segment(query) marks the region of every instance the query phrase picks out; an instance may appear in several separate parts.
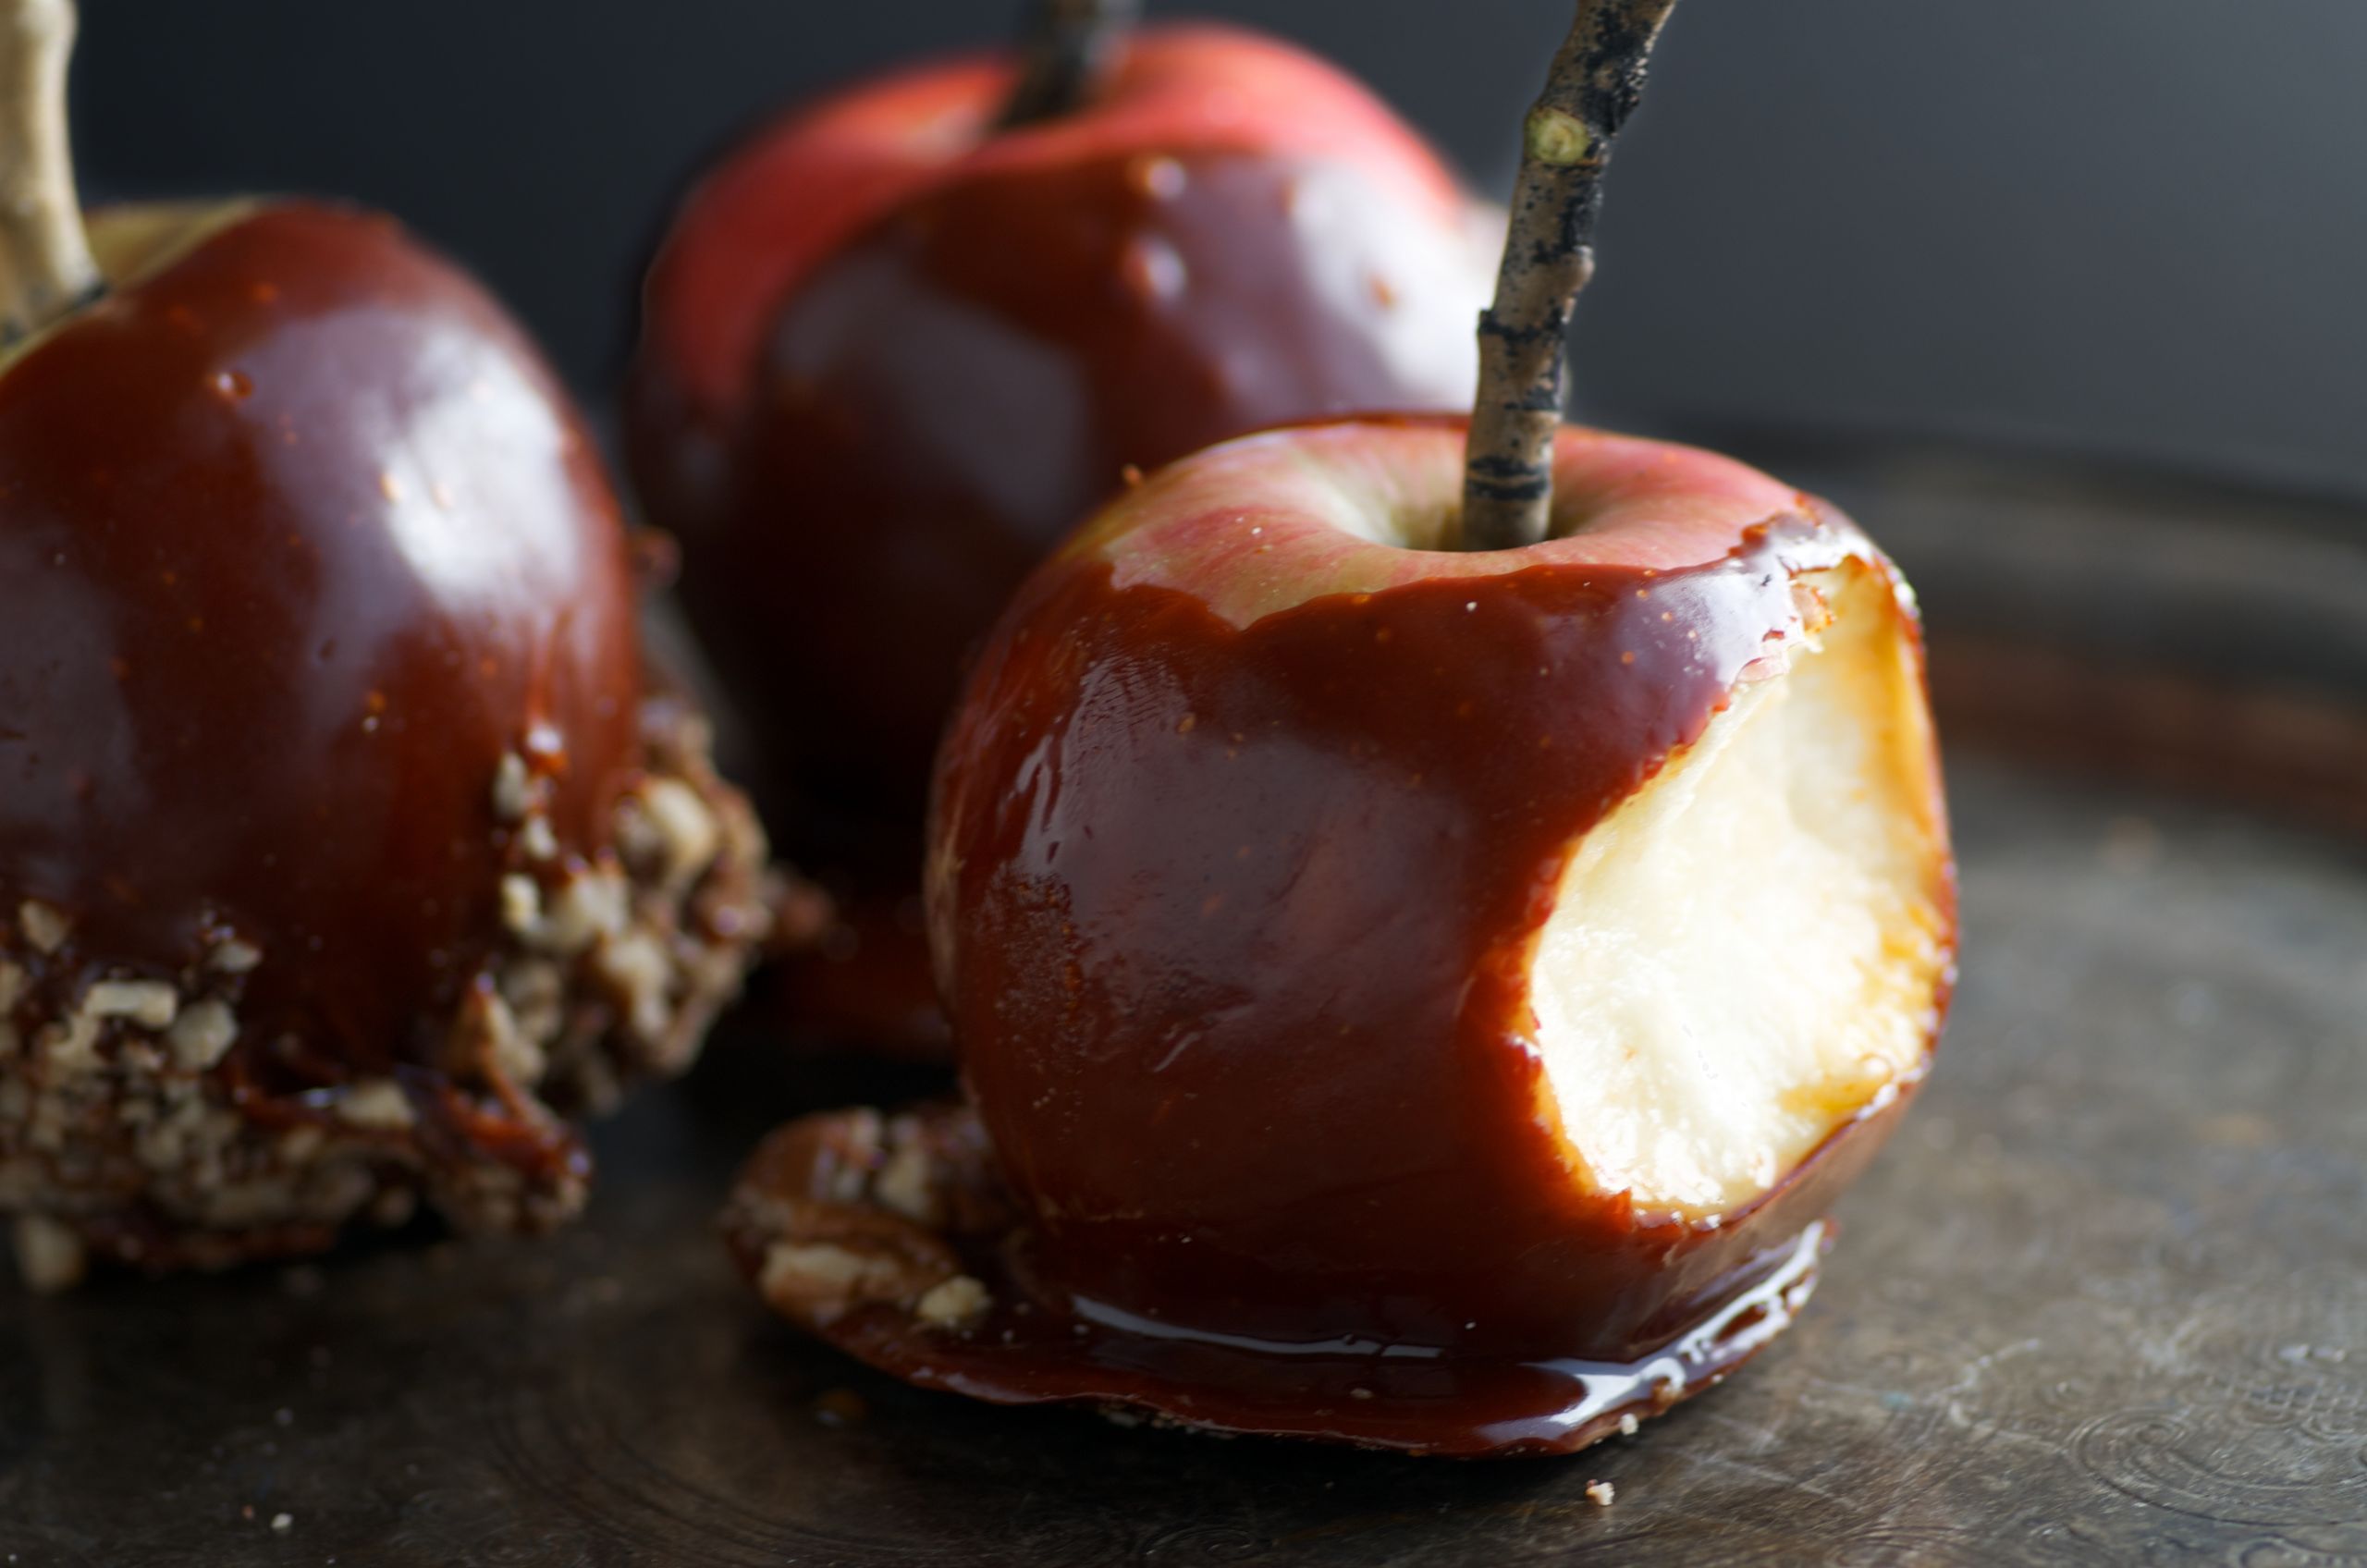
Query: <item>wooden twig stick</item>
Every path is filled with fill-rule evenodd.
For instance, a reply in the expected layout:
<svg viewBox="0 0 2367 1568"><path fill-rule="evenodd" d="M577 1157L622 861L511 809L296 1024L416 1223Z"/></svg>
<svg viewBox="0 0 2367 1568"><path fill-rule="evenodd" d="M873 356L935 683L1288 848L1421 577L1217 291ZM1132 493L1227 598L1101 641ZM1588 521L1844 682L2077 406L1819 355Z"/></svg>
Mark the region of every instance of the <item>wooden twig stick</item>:
<svg viewBox="0 0 2367 1568"><path fill-rule="evenodd" d="M78 14L71 0L0 0L0 342L27 337L97 293L103 286L82 224L70 157L65 87Z"/></svg>
<svg viewBox="0 0 2367 1568"><path fill-rule="evenodd" d="M1574 27L1554 59L1544 91L1526 117L1522 161L1511 205L1509 231L1493 303L1480 318L1480 384L1467 438L1462 533L1464 548L1510 548L1546 538L1551 508L1552 445L1563 413L1564 345L1575 301L1593 273L1592 239L1601 199L1601 179L1619 131L1640 99L1649 55L1676 0L1579 0Z"/></svg>
<svg viewBox="0 0 2367 1568"><path fill-rule="evenodd" d="M1083 104L1107 69L1119 41L1139 13L1141 0L1035 0L1023 39L1021 76L1000 117L1000 127L1010 129L1056 117Z"/></svg>

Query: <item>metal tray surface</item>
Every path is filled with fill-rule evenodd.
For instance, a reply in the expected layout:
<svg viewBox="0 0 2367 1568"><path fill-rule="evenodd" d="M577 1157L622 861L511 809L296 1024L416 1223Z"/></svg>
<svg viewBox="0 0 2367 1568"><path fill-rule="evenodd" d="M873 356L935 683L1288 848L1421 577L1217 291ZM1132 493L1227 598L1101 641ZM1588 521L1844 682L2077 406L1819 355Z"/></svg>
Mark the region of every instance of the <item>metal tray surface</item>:
<svg viewBox="0 0 2367 1568"><path fill-rule="evenodd" d="M1123 1562L1345 1565L2223 1563L2274 1568L2367 1563L2367 845L2300 823L2340 820L2341 790L2297 798L2281 768L2336 769L2367 691L2346 665L2367 621L2367 592L2332 610L2367 564L2290 530L2314 608L2236 605L2244 641L2132 570L2110 625L2090 626L2047 567L2034 587L2025 559L2032 513L1968 533L1953 519L1983 492L2048 496L2050 549L2105 570L2155 491L1833 459L1820 474L1922 574L1940 660L2043 655L1990 688L1970 667L1949 677L1953 794L1964 865L1966 974L1936 1075L1894 1144L1839 1209L1842 1235L1804 1322L1726 1386L1573 1460L1455 1464L1118 1427L1083 1412L991 1410L889 1384L766 1318L727 1266L711 1221L736 1160L768 1122L798 1108L927 1090L927 1074L787 1060L757 1040L726 1039L690 1083L647 1096L599 1134L601 1186L586 1224L528 1245L448 1240L428 1228L313 1264L153 1283L114 1279L58 1300L0 1290L0 1560L26 1564L460 1564L1088 1568ZM2085 777L2045 767L2066 670L2110 694L2167 682L2205 692L2146 730L2184 758L2222 736L2216 771L2140 766L2220 788L2217 803L2129 782L2106 765L2160 759L2153 742L2078 752ZM2230 596L2295 581L2257 557L2282 545L2236 498L2181 522L2261 580ZM2262 759L2224 738L2263 701L2317 714L2319 746Z"/></svg>

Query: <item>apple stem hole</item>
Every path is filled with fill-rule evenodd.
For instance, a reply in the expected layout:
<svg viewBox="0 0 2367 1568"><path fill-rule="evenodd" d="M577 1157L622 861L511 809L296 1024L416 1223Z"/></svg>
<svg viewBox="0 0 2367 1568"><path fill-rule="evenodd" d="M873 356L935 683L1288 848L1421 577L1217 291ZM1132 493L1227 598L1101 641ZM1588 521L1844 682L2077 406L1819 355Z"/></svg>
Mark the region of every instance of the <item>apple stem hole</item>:
<svg viewBox="0 0 2367 1568"><path fill-rule="evenodd" d="M1576 301L1594 272L1592 241L1602 197L1602 181L1617 136L1641 99L1649 58L1676 0L1579 0L1573 27L1556 55L1542 93L1528 112L1496 294L1479 324L1480 377L1466 447L1461 537L1465 549L1513 549L1548 537L1552 496L1551 459L1564 408L1565 341Z"/></svg>
<svg viewBox="0 0 2367 1568"><path fill-rule="evenodd" d="M1020 39L1020 75L999 116L998 129L1012 129L1059 117L1088 102L1110 69L1122 39L1139 15L1141 0L1034 0Z"/></svg>
<svg viewBox="0 0 2367 1568"><path fill-rule="evenodd" d="M77 198L67 127L65 86L78 18L73 0L0 0L0 342L15 342L31 336L98 295L104 286L89 244Z"/></svg>

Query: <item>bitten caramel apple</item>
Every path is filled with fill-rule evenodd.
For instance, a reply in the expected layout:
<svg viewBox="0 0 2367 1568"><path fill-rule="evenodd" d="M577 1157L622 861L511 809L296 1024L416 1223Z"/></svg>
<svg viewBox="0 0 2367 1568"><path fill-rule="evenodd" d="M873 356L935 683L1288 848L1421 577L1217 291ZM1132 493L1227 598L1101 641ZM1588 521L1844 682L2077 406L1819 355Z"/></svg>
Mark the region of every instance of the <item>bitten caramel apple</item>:
<svg viewBox="0 0 2367 1568"><path fill-rule="evenodd" d="M1149 469L1217 440L1289 420L1362 410L1467 408L1474 384L1467 335L1486 295L1502 216L1475 203L1423 141L1358 84L1294 47L1233 28L1157 27L1108 43L1104 69L1046 99L1008 55L904 69L792 111L734 151L691 192L650 274L626 420L632 472L655 520L684 537L683 604L780 787L766 795L775 831L801 857L845 876L866 949L846 974L791 975L810 1011L840 1032L896 1035L926 982L915 922L898 928L893 904L913 896L928 764L956 692L960 664L1030 568L1136 468ZM909 954L901 988L889 954Z"/></svg>
<svg viewBox="0 0 2367 1568"><path fill-rule="evenodd" d="M1250 436L1183 459L1109 507L1030 577L986 644L938 759L926 872L930 943L962 1060L965 1103L889 1118L861 1110L792 1123L756 1155L726 1222L738 1258L774 1309L898 1377L996 1402L1085 1401L1184 1426L1453 1454L1568 1452L1714 1384L1792 1322L1814 1284L1834 1196L1870 1159L1928 1069L1955 973L1954 874L1912 596L1881 550L1833 508L1722 456L1561 423L1561 331L1585 276L1597 180L1670 0L1585 0L1529 132L1474 415L1326 421Z"/></svg>
<svg viewBox="0 0 2367 1568"><path fill-rule="evenodd" d="M1786 1323L1812 1281L1826 1207L1872 1154L1927 1067L1953 971L1953 874L1911 602L1891 564L1839 513L1738 464L1698 450L1566 428L1556 444L1553 537L1510 551L1456 548L1461 421L1331 423L1249 438L1178 463L1113 507L1032 579L987 646L940 761L928 881L933 939L975 1119L792 1127L754 1166L735 1223L744 1259L778 1306L899 1376L995 1400L1076 1399L1145 1406L1180 1423L1454 1452L1576 1447L1721 1375ZM942 1233L963 1206L990 1218Z"/></svg>
<svg viewBox="0 0 2367 1568"><path fill-rule="evenodd" d="M635 631L636 583L619 514L584 429L533 348L481 288L376 214L278 200L101 211L82 241L66 186L59 251L80 260L66 284L16 236L5 249L20 334L0 362L0 1197L35 1283L68 1282L89 1251L153 1269L319 1249L352 1219L399 1222L421 1198L460 1224L504 1231L548 1224L582 1204L590 1166L566 1115L607 1105L627 1080L681 1069L766 926L763 839L745 804L708 766L704 720L645 676ZM0 35L17 51L70 9L24 2L0 7Z"/></svg>

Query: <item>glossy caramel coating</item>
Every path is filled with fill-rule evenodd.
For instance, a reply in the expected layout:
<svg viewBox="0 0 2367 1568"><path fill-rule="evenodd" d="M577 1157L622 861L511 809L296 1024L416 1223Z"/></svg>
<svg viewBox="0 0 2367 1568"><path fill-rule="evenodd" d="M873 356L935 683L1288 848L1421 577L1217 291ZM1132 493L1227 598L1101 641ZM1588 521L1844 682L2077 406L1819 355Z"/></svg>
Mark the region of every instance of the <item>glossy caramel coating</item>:
<svg viewBox="0 0 2367 1568"><path fill-rule="evenodd" d="M549 782L549 822L569 853L590 853L604 811L638 757L640 669L632 587L617 507L564 394L503 312L472 282L374 215L287 203L236 215L164 267L36 340L0 378L0 891L53 905L74 923L73 954L114 971L176 975L229 934L264 953L240 1007L257 1072L326 1083L431 1059L460 992L501 934L496 897L507 850L490 790L505 753L524 755Z"/></svg>
<svg viewBox="0 0 2367 1568"><path fill-rule="evenodd" d="M1557 487L1572 533L1502 576L1441 575L1416 552L1352 544L1341 572L1399 571L1375 592L1286 591L1255 554L1258 496L1196 479L1288 445L1445 459L1457 426L1436 421L1384 440L1346 425L1294 431L1200 456L1110 514L1029 580L984 653L939 762L928 898L937 954L968 1088L1028 1224L1027 1252L1046 1288L1184 1331L1278 1342L1343 1336L1464 1356L1629 1361L1679 1335L1786 1250L1880 1144L1877 1099L1766 1195L1706 1221L1652 1213L1591 1187L1556 1126L1527 993L1529 957L1576 841L1705 729L1754 664L1804 634L1797 577L1848 562L1887 576L1882 556L1838 513L1706 454L1565 431ZM1637 545L1593 546L1583 513L1598 495ZM1914 644L1910 611L1887 597L1897 635ZM1663 551L1654 567L1622 558L1619 548Z"/></svg>
<svg viewBox="0 0 2367 1568"><path fill-rule="evenodd" d="M747 1164L724 1219L726 1243L739 1266L773 1310L864 1362L913 1383L1000 1404L1073 1403L1099 1407L1129 1424L1142 1419L1216 1433L1300 1438L1419 1454L1501 1457L1567 1453L1624 1430L1719 1382L1790 1325L1813 1291L1831 1226L1812 1219L1734 1274L1712 1302L1652 1342L1614 1354L1494 1357L1330 1329L1329 1298L1311 1283L1292 1299L1306 1327L1285 1339L1208 1332L1073 1295L1041 1274L973 1110L948 1105L889 1118L863 1110L812 1115L775 1132ZM1808 1184L1821 1199L1849 1172L1819 1170Z"/></svg>

